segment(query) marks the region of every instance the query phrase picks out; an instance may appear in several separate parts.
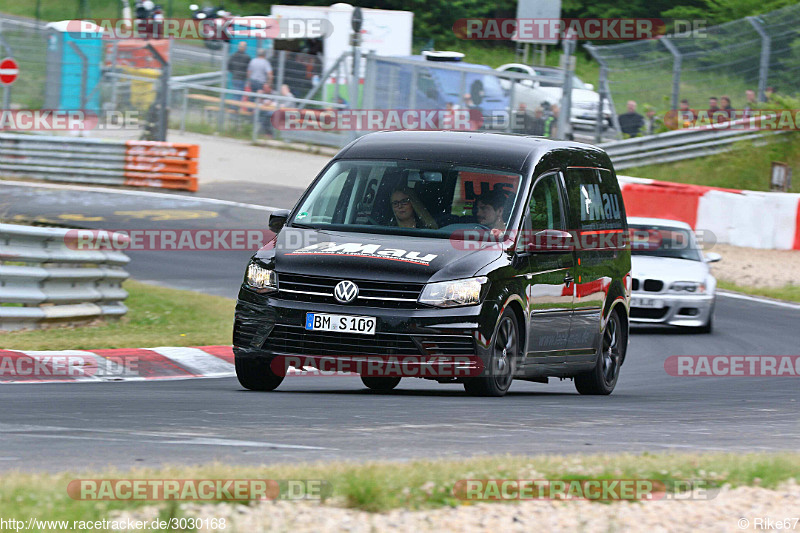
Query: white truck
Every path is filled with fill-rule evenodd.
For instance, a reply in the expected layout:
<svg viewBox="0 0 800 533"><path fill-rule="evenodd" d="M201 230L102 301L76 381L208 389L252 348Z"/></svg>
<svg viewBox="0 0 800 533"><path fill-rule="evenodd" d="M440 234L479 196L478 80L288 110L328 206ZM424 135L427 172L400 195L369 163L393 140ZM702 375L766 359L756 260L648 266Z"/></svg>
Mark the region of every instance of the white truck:
<svg viewBox="0 0 800 533"><path fill-rule="evenodd" d="M361 30L361 49L363 53L374 51L379 55L392 56L409 56L412 52L413 13L408 11L398 11L362 8L363 22ZM354 6L343 3L338 3L328 7L277 5L271 5L271 16L279 18L318 19L326 19L331 23L333 31L323 39L322 61L323 72L327 71L343 53L351 49L350 39L352 32L351 22Z"/></svg>

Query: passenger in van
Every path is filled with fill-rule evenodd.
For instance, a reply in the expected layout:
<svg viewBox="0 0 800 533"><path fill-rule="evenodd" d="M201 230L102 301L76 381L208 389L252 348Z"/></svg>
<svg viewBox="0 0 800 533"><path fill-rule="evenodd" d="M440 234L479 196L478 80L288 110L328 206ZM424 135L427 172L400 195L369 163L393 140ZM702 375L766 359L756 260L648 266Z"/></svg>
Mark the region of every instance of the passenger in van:
<svg viewBox="0 0 800 533"><path fill-rule="evenodd" d="M502 189L494 189L477 197L474 204L474 212L479 223L488 227L493 230L504 231L506 230L505 214L507 210L506 205L508 198L507 193Z"/></svg>
<svg viewBox="0 0 800 533"><path fill-rule="evenodd" d="M393 224L399 227L412 228L418 228L439 229L435 221L413 190L407 187L398 187L391 193L390 202L394 216L393 219Z"/></svg>

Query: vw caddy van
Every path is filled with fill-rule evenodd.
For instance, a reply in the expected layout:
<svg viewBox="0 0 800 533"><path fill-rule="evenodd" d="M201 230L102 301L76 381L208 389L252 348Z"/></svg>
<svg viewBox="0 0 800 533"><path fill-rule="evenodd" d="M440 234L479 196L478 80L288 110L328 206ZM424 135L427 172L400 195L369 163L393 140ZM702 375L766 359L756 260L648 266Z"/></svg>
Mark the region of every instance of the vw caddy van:
<svg viewBox="0 0 800 533"><path fill-rule="evenodd" d="M370 390L391 390L407 375L463 385L468 393L481 396L503 396L514 379L546 383L551 378L572 379L580 394L608 395L615 389L628 347L631 255L625 209L615 173L607 153L594 146L512 134L446 131L428 132L396 131L367 134L342 149L320 173L291 211L273 211L269 223L276 236L251 258L237 299L233 334L236 374L244 388L265 391L276 389L287 374L320 370L357 373ZM391 360L401 366L393 369L379 364Z"/></svg>

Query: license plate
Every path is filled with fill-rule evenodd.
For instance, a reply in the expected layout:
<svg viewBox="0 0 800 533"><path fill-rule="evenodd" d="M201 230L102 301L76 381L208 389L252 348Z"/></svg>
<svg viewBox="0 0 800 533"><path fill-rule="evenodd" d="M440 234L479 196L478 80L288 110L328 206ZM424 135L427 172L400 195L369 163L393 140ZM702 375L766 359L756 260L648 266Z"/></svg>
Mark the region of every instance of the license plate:
<svg viewBox="0 0 800 533"><path fill-rule="evenodd" d="M374 335L375 333L377 319L375 317L344 315L340 315L317 313L307 313L305 325L305 330L320 331L328 331Z"/></svg>
<svg viewBox="0 0 800 533"><path fill-rule="evenodd" d="M663 308L665 303L661 300L650 299L636 298L631 298L631 307L648 308Z"/></svg>

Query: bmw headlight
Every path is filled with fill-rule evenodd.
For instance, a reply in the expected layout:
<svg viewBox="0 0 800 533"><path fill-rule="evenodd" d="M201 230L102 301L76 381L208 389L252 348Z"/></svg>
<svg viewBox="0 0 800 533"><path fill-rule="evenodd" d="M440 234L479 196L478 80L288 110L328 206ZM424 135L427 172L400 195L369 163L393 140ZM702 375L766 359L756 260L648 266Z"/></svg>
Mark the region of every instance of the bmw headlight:
<svg viewBox="0 0 800 533"><path fill-rule="evenodd" d="M482 290L488 280L485 276L466 279L432 283L427 284L418 299L419 303L440 307L452 307L472 305L480 303L482 295Z"/></svg>
<svg viewBox="0 0 800 533"><path fill-rule="evenodd" d="M262 267L255 262L251 262L247 268L245 282L251 288L262 293L277 290L277 278L274 271Z"/></svg>
<svg viewBox="0 0 800 533"><path fill-rule="evenodd" d="M683 293L696 294L700 294L705 293L706 289L705 284L696 282L683 281L681 282L675 282L671 284L670 289L671 292Z"/></svg>

